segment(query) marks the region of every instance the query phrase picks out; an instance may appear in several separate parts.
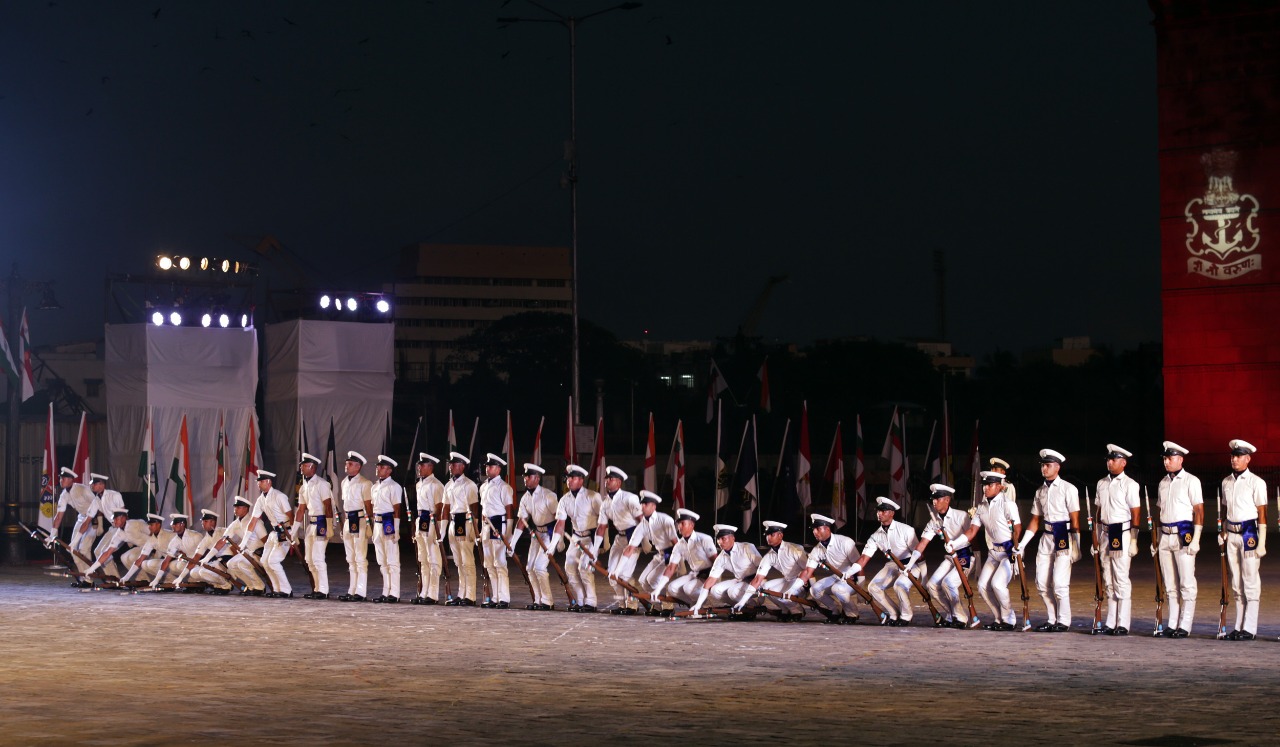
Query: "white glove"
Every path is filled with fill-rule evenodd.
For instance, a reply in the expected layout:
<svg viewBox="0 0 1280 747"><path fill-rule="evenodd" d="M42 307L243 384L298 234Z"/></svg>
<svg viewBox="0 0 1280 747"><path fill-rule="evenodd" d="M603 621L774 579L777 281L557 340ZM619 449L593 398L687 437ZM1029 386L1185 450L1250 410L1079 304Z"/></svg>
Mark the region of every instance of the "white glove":
<svg viewBox="0 0 1280 747"><path fill-rule="evenodd" d="M1011 575L1016 577L1019 573L1019 565L1016 561L1011 564ZM1014 552L1015 557L1020 555L1020 549L1015 547Z"/></svg>
<svg viewBox="0 0 1280 747"><path fill-rule="evenodd" d="M551 538L547 545L548 553L554 554L561 540L561 535L554 532Z"/></svg>
<svg viewBox="0 0 1280 747"><path fill-rule="evenodd" d="M580 556L579 564L580 572L584 575L589 575L591 571L591 559L584 553Z"/></svg>
<svg viewBox="0 0 1280 747"><path fill-rule="evenodd" d="M1225 533L1217 533L1217 543L1221 548L1225 543Z"/></svg>
<svg viewBox="0 0 1280 747"><path fill-rule="evenodd" d="M523 533L521 529L515 529L511 535L510 544L513 549L515 548L519 540Z"/></svg>
<svg viewBox="0 0 1280 747"><path fill-rule="evenodd" d="M1020 555L1024 552L1026 547L1031 543L1033 536L1030 532L1024 532L1021 539L1018 544L1014 554Z"/></svg>
<svg viewBox="0 0 1280 747"><path fill-rule="evenodd" d="M910 573L922 555L919 550L914 550L911 554L908 562L904 568L904 573Z"/></svg>
<svg viewBox="0 0 1280 747"><path fill-rule="evenodd" d="M1128 554L1131 558L1136 556L1138 553L1138 540L1136 534L1131 532Z"/></svg>
<svg viewBox="0 0 1280 747"><path fill-rule="evenodd" d="M301 535L302 523L294 523L290 533L290 540L292 544L297 544Z"/></svg>
<svg viewBox="0 0 1280 747"><path fill-rule="evenodd" d="M157 574L150 583L149 586L150 588L154 589L158 588L161 578L161 574L157 573Z"/></svg>
<svg viewBox="0 0 1280 747"><path fill-rule="evenodd" d="M655 585L651 594L651 596L655 601L659 597L662 591L670 580L668 576L662 574Z"/></svg>
<svg viewBox="0 0 1280 747"><path fill-rule="evenodd" d="M857 575L862 570L862 566L860 563L856 563L842 574L842 579L847 580Z"/></svg>
<svg viewBox="0 0 1280 747"><path fill-rule="evenodd" d="M1150 551L1152 558L1156 557L1158 552L1158 547L1156 542L1153 542L1150 547Z"/></svg>
<svg viewBox="0 0 1280 747"><path fill-rule="evenodd" d="M1266 528L1265 524L1259 524L1258 531L1258 545L1256 551L1257 558L1262 559L1266 554Z"/></svg>
<svg viewBox="0 0 1280 747"><path fill-rule="evenodd" d="M945 552L949 555L954 554L956 549L951 541L946 541L944 544L944 548Z"/></svg>
<svg viewBox="0 0 1280 747"><path fill-rule="evenodd" d="M56 545L56 535L52 534L48 534L42 542L42 543L46 548L51 549Z"/></svg>
<svg viewBox="0 0 1280 747"><path fill-rule="evenodd" d="M804 581L798 577L784 593L782 597L784 601L789 601L792 597L800 594L804 587Z"/></svg>
<svg viewBox="0 0 1280 747"><path fill-rule="evenodd" d="M1195 525L1194 528L1192 541L1188 547L1190 554L1194 556L1199 553L1202 530L1202 525Z"/></svg>
<svg viewBox="0 0 1280 747"><path fill-rule="evenodd" d="M1089 549L1092 556L1096 557L1098 555L1098 551L1097 547L1091 544Z"/></svg>
<svg viewBox="0 0 1280 747"><path fill-rule="evenodd" d="M1080 532L1071 532L1069 536L1069 551L1070 559L1072 563L1078 562L1081 556L1080 545Z"/></svg>
<svg viewBox="0 0 1280 747"><path fill-rule="evenodd" d="M748 584L746 591L742 595L734 606L733 608L735 612L740 612L751 598L755 595L756 589Z"/></svg>
<svg viewBox="0 0 1280 747"><path fill-rule="evenodd" d="M85 570L84 576L90 575L97 571L101 569L101 565L96 561Z"/></svg>
<svg viewBox="0 0 1280 747"><path fill-rule="evenodd" d="M690 611L690 616L696 616L709 595L709 589L704 586L700 591L697 601Z"/></svg>
<svg viewBox="0 0 1280 747"><path fill-rule="evenodd" d="M603 537L597 534L594 538L592 546L592 555L599 558L600 548L603 542Z"/></svg>

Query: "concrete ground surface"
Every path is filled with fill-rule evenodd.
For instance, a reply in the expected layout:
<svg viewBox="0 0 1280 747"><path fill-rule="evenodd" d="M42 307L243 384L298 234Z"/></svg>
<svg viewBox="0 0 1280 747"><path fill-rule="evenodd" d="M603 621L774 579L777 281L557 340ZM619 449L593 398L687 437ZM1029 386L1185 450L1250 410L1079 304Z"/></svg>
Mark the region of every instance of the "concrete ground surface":
<svg viewBox="0 0 1280 747"><path fill-rule="evenodd" d="M1084 560L1074 568L1074 630L1061 634L942 630L929 628L922 603L910 628L772 622L672 621L638 617L340 602L77 590L42 566L0 567L0 652L0 743L34 745L475 743L558 744L659 741L668 744L918 744L928 739L954 744L1094 744L1185 745L1278 743L1280 723L1272 703L1280 656L1280 563L1264 562L1261 637L1253 642L1216 641L1219 580L1216 556L1200 557L1201 595L1194 637L1181 641L1150 638L1154 603L1149 559L1135 573L1134 635L1124 638L1087 635L1092 613L1092 567ZM291 558L286 564L298 594L310 590L301 567ZM513 567L513 605L522 608L530 597ZM331 564L333 589L346 590L340 562ZM1032 622L1044 620L1032 586ZM602 580L597 587L603 601L611 596ZM381 588L374 568L369 589ZM404 584L412 597L412 570ZM979 617L991 619L979 599Z"/></svg>

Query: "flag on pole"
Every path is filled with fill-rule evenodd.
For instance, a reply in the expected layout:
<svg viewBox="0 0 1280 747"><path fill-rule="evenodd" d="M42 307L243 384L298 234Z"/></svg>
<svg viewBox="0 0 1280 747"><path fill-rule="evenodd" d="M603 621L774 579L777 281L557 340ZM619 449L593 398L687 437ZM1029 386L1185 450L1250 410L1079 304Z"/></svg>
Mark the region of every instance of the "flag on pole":
<svg viewBox="0 0 1280 747"><path fill-rule="evenodd" d="M756 377L761 381L760 408L762 412L771 412L771 402L768 373L767 365L768 361L767 355Z"/></svg>
<svg viewBox="0 0 1280 747"><path fill-rule="evenodd" d="M42 466L38 525L52 534L53 529L53 521L56 511L56 496L54 487L58 470L56 463L56 446L54 440L54 426L53 403L49 402L48 414Z"/></svg>
<svg viewBox="0 0 1280 747"><path fill-rule="evenodd" d="M856 516L860 519L867 519L867 493L865 467L863 437L860 419L860 415L856 415L854 482L856 501Z"/></svg>
<svg viewBox="0 0 1280 747"><path fill-rule="evenodd" d="M719 394L727 389L727 384L724 379L713 358L712 357L710 367L710 375L709 379L706 418L706 422L710 423L716 414L716 402Z"/></svg>
<svg viewBox="0 0 1280 747"><path fill-rule="evenodd" d="M326 476L330 484L336 507L341 502L341 491L342 471L339 470L338 463L334 423L331 416L330 429L326 445Z"/></svg>
<svg viewBox="0 0 1280 747"><path fill-rule="evenodd" d="M574 416L573 413L573 399L571 395L568 400L564 453L565 467L576 462L577 446L576 442Z"/></svg>
<svg viewBox="0 0 1280 747"><path fill-rule="evenodd" d="M656 491L657 485L656 462L656 446L653 413L649 413L649 425L642 479L642 488L651 492Z"/></svg>
<svg viewBox="0 0 1280 747"><path fill-rule="evenodd" d="M937 438L937 421L935 420L932 425L926 449L925 464L925 472L930 483L942 483L947 484L943 478L941 462L938 451L940 439Z"/></svg>
<svg viewBox="0 0 1280 747"><path fill-rule="evenodd" d="M18 385L20 374L10 347L7 333L4 328L2 320L0 320L0 352L3 352L3 356L0 360L0 365L5 366L5 371L13 384Z"/></svg>
<svg viewBox="0 0 1280 747"><path fill-rule="evenodd" d="M948 403L944 397L942 415L942 430L939 437L940 445L939 451L940 461L940 474L944 484L954 487L954 450L949 419Z"/></svg>
<svg viewBox="0 0 1280 747"><path fill-rule="evenodd" d="M251 413L249 419L245 452L242 495L248 496L258 467L256 461L255 415Z"/></svg>
<svg viewBox="0 0 1280 747"><path fill-rule="evenodd" d="M18 359L16 363L19 368L21 380L21 401L26 402L34 393L34 378L31 360L31 348L26 309L24 308L22 314L18 347Z"/></svg>
<svg viewBox="0 0 1280 747"><path fill-rule="evenodd" d="M545 421L545 416L541 417L537 433L535 437L535 442L532 457L532 463L542 466L542 444L541 440L543 428Z"/></svg>
<svg viewBox="0 0 1280 747"><path fill-rule="evenodd" d="M799 448L796 469L796 491L801 509L802 516L812 504L811 477L811 467L812 461L809 434L809 426L806 401L802 406L802 415L799 438Z"/></svg>
<svg viewBox="0 0 1280 747"><path fill-rule="evenodd" d="M607 467L603 439L603 417L598 419L595 437L595 443L591 459L589 470L589 474L595 478L596 482L596 490L603 490L605 473Z"/></svg>
<svg viewBox="0 0 1280 747"><path fill-rule="evenodd" d="M979 493L979 485L981 466L981 460L979 450L979 420L975 419L975 425L971 442L970 453L971 490L974 503L976 505Z"/></svg>
<svg viewBox="0 0 1280 747"><path fill-rule="evenodd" d="M722 452L723 434L722 403L717 403L717 410L716 419L717 423L716 436L716 473L715 496L715 510L717 514L728 502L730 494L731 477L728 472L727 465Z"/></svg>
<svg viewBox="0 0 1280 747"><path fill-rule="evenodd" d="M673 512L680 508L685 508L686 468L683 433L682 428L682 421L678 421L667 471L672 479L672 500Z"/></svg>
<svg viewBox="0 0 1280 747"><path fill-rule="evenodd" d="M759 503L759 470L758 447L754 415L745 425L738 455L734 483L734 490L740 497L742 509L742 521L740 529L745 532L751 527L753 515Z"/></svg>
<svg viewBox="0 0 1280 747"><path fill-rule="evenodd" d="M446 439L449 453L458 451L458 441L451 408L448 413L448 430ZM444 458L447 460L447 456Z"/></svg>
<svg viewBox="0 0 1280 747"><path fill-rule="evenodd" d="M172 462L169 476L170 482L174 487L174 509L180 513L188 513L186 502L191 481L189 468L190 462L188 430L186 415L184 414L181 421L178 442Z"/></svg>
<svg viewBox="0 0 1280 747"><path fill-rule="evenodd" d="M90 484L90 472L91 468L87 427L87 411L82 411L77 438L72 470L78 474L82 483L86 486Z"/></svg>
<svg viewBox="0 0 1280 747"><path fill-rule="evenodd" d="M211 491L211 505L218 505L220 493L224 484L225 476L225 421L224 414L220 413L219 425L217 434L216 453L216 465L215 482Z"/></svg>
<svg viewBox="0 0 1280 747"><path fill-rule="evenodd" d="M142 489L146 511L151 512L155 511L157 507L155 503L157 488L157 479L154 460L154 438L151 408L148 408L147 412L140 457L138 475L142 483Z"/></svg>
<svg viewBox="0 0 1280 747"><path fill-rule="evenodd" d="M831 517L840 525L847 523L847 498L845 490L843 450L841 432L841 424L837 422L835 433L825 472L825 478L831 489Z"/></svg>
<svg viewBox="0 0 1280 747"><path fill-rule="evenodd" d="M904 508L904 516L909 518L911 509L907 489L907 463L905 453L903 431L898 409L895 405L884 445L881 453L882 457L889 461L890 473L890 498Z"/></svg>
<svg viewBox="0 0 1280 747"><path fill-rule="evenodd" d="M506 418L507 428L506 435L504 439L501 456L508 465L506 471L507 477L507 481L515 495L519 495L516 482L518 473L522 471L518 469L514 463L515 459L515 449L513 439L513 433L511 413L507 410Z"/></svg>
<svg viewBox="0 0 1280 747"><path fill-rule="evenodd" d="M777 469L775 475L775 486L771 495L770 513L774 514L771 518L785 522L795 521L802 513L798 491L796 472L799 460L798 447L798 435L790 433L790 418L784 426L784 434Z"/></svg>

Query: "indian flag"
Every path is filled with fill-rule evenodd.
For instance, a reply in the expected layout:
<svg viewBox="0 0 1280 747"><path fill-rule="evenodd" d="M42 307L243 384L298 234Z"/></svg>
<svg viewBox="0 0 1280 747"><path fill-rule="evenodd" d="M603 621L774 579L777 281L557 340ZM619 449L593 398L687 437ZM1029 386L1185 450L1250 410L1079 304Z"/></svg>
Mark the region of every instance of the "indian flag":
<svg viewBox="0 0 1280 747"><path fill-rule="evenodd" d="M174 509L180 513L186 513L186 500L191 482L189 467L190 462L187 420L184 413L180 427L179 440L173 459L169 476L170 482L175 487L174 498Z"/></svg>

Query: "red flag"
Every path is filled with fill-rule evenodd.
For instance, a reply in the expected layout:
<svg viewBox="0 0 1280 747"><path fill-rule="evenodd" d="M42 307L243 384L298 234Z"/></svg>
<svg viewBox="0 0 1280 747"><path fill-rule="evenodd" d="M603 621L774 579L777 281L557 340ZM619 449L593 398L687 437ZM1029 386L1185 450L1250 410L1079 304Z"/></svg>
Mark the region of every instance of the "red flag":
<svg viewBox="0 0 1280 747"><path fill-rule="evenodd" d="M224 483L225 473L225 453L224 444L225 438L224 429L225 425L223 413L220 413L220 418L219 429L217 435L216 458L216 472L215 481L211 493L212 505L217 505L219 494Z"/></svg>
<svg viewBox="0 0 1280 747"><path fill-rule="evenodd" d="M806 511L812 503L811 480L811 466L812 462L809 435L809 427L807 411L807 401L803 405L800 429L799 448L796 473L797 493L801 507Z"/></svg>
<svg viewBox="0 0 1280 747"><path fill-rule="evenodd" d="M589 474L596 478L597 491L603 489L604 481L604 474L607 467L603 439L603 418L599 418L596 431L595 442L589 469Z"/></svg>
<svg viewBox="0 0 1280 747"><path fill-rule="evenodd" d="M882 456L890 461L890 484L891 498L904 509L904 516L911 516L906 486L907 482L907 464L905 454L901 420L896 406L895 406L884 445L882 449Z"/></svg>
<svg viewBox="0 0 1280 747"><path fill-rule="evenodd" d="M18 359L15 364L20 367L21 389L21 401L26 402L34 393L34 376L31 361L31 347L26 310L24 306L21 319L18 346Z"/></svg>
<svg viewBox="0 0 1280 747"><path fill-rule="evenodd" d="M245 449L245 460L242 495L248 495L254 479L255 474L258 468L256 464L256 445L254 417L251 413L249 420L249 424L247 436L247 441Z"/></svg>
<svg viewBox="0 0 1280 747"><path fill-rule="evenodd" d="M945 397L943 401L942 424L942 431L940 439L940 464L943 481L947 486L955 486L953 469L954 455L954 447L950 428L948 406Z"/></svg>
<svg viewBox="0 0 1280 747"><path fill-rule="evenodd" d="M512 421L510 412L508 409L506 418L507 424L507 430L502 449L502 458L508 462L507 471L507 481L513 492L518 494L516 482L517 478L517 473L523 471L517 469L515 463L516 458L513 437Z"/></svg>
<svg viewBox="0 0 1280 747"><path fill-rule="evenodd" d="M858 518L867 518L866 513L867 494L862 430L860 420L860 415L856 419L855 461L854 470L854 483Z"/></svg>
<svg viewBox="0 0 1280 747"><path fill-rule="evenodd" d="M649 415L649 427L644 464L642 483L643 490L656 491L657 480L656 475L656 447L653 415L651 411Z"/></svg>
<svg viewBox="0 0 1280 747"><path fill-rule="evenodd" d="M673 513L676 509L685 508L686 468L682 421L678 421L667 472L673 479L672 495Z"/></svg>
<svg viewBox="0 0 1280 747"><path fill-rule="evenodd" d="M566 467L570 464L576 463L577 445L576 446L575 427L573 412L573 398L569 396L567 415L564 457Z"/></svg>
<svg viewBox="0 0 1280 747"><path fill-rule="evenodd" d="M82 483L86 485L90 483L89 473L91 468L90 464L89 445L87 429L87 412L82 411L82 415L77 438L72 470L78 474Z"/></svg>
<svg viewBox="0 0 1280 747"><path fill-rule="evenodd" d="M458 443L454 421L451 408L448 414L448 430L446 439L449 452L454 452L458 450Z"/></svg>
<svg viewBox="0 0 1280 747"><path fill-rule="evenodd" d="M56 496L54 487L58 470L56 463L56 446L54 440L54 427L53 404L51 401L49 407L41 475L39 526L52 533L53 521L56 511Z"/></svg>
<svg viewBox="0 0 1280 747"><path fill-rule="evenodd" d="M970 450L970 466L972 485L971 490L972 496L976 506L979 490L979 483L981 467L981 461L979 451L979 421L975 419L975 425L972 438Z"/></svg>
<svg viewBox="0 0 1280 747"><path fill-rule="evenodd" d="M543 427L545 420L545 416L540 419L538 430L535 439L535 443L532 455L532 463L542 466L542 452L541 439Z"/></svg>
<svg viewBox="0 0 1280 747"><path fill-rule="evenodd" d="M765 412L771 412L771 403L767 365L767 355L757 375L761 383L760 409Z"/></svg>
<svg viewBox="0 0 1280 747"><path fill-rule="evenodd" d="M831 517L836 520L838 526L847 523L847 498L845 490L843 451L841 433L841 426L838 421L836 428L835 435L825 471L825 478L831 488Z"/></svg>

